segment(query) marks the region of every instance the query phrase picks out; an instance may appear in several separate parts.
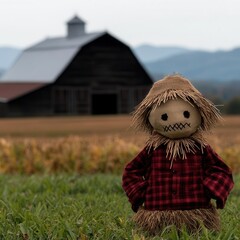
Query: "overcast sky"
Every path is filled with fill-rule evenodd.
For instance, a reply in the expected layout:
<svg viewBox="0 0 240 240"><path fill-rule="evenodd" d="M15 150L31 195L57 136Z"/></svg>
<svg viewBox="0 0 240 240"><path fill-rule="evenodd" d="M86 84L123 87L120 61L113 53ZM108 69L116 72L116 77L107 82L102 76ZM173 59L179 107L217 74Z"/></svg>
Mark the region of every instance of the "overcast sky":
<svg viewBox="0 0 240 240"><path fill-rule="evenodd" d="M194 49L216 50L220 49L227 50L240 46L240 0L0 0L0 46L14 46L24 48L48 37L63 36L66 34L66 22L76 14L87 22L87 31L107 31L129 45L134 46L146 43L163 46L182 46Z"/></svg>

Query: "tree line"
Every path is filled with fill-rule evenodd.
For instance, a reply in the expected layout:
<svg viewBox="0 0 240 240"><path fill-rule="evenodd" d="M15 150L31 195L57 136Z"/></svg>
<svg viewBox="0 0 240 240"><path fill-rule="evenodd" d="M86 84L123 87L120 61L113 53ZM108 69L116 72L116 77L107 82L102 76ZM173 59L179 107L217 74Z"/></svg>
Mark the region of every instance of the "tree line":
<svg viewBox="0 0 240 240"><path fill-rule="evenodd" d="M213 102L220 110L223 114L240 114L240 81L223 82L213 81L195 81L193 83L201 93Z"/></svg>
<svg viewBox="0 0 240 240"><path fill-rule="evenodd" d="M240 114L240 96L234 96L233 98L226 100L220 99L222 98L212 96L208 96L208 100L209 98L216 106L221 112L222 113L228 115L236 115Z"/></svg>

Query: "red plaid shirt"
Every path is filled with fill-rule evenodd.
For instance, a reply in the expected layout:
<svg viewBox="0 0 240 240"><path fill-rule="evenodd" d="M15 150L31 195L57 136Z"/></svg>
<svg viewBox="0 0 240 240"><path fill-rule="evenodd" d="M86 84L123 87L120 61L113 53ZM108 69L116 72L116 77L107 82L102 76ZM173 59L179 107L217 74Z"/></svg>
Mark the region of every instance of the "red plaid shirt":
<svg viewBox="0 0 240 240"><path fill-rule="evenodd" d="M229 193L233 186L233 181L231 171L218 155L214 152L210 146L205 147L203 154L200 150L195 153L187 153L187 159L175 159L171 170L170 167L170 162L166 157L166 146L160 146L155 150L149 152L145 147L126 167L123 176L123 187L135 212L143 203L146 210L181 210L201 208L209 208L211 198L216 199L218 208L223 208Z"/></svg>

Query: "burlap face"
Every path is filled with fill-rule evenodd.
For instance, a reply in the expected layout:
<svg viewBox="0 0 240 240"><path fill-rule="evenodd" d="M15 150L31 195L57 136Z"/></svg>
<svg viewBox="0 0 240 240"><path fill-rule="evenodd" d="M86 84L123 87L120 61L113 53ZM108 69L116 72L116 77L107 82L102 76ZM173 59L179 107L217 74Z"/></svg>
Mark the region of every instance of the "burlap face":
<svg viewBox="0 0 240 240"><path fill-rule="evenodd" d="M171 99L164 103L162 103L151 111L149 117L149 121L155 131L166 137L173 139L185 138L190 136L197 131L201 123L201 116L197 106L179 98Z"/></svg>

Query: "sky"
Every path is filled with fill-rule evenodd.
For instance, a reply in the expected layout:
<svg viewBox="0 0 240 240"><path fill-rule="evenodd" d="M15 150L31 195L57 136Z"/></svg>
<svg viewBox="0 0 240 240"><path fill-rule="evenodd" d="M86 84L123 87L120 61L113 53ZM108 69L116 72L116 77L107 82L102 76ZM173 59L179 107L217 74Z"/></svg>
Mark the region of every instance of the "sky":
<svg viewBox="0 0 240 240"><path fill-rule="evenodd" d="M150 44L158 46L180 46L192 49L198 49L211 51L222 50L229 50L240 46L240 32L239 28L240 20L240 0L0 0L0 46L10 46L22 48L28 47L48 37L57 37L66 35L66 22L71 19L76 14L87 23L86 28L87 32L102 31L107 31L124 42L133 47L143 44Z"/></svg>

